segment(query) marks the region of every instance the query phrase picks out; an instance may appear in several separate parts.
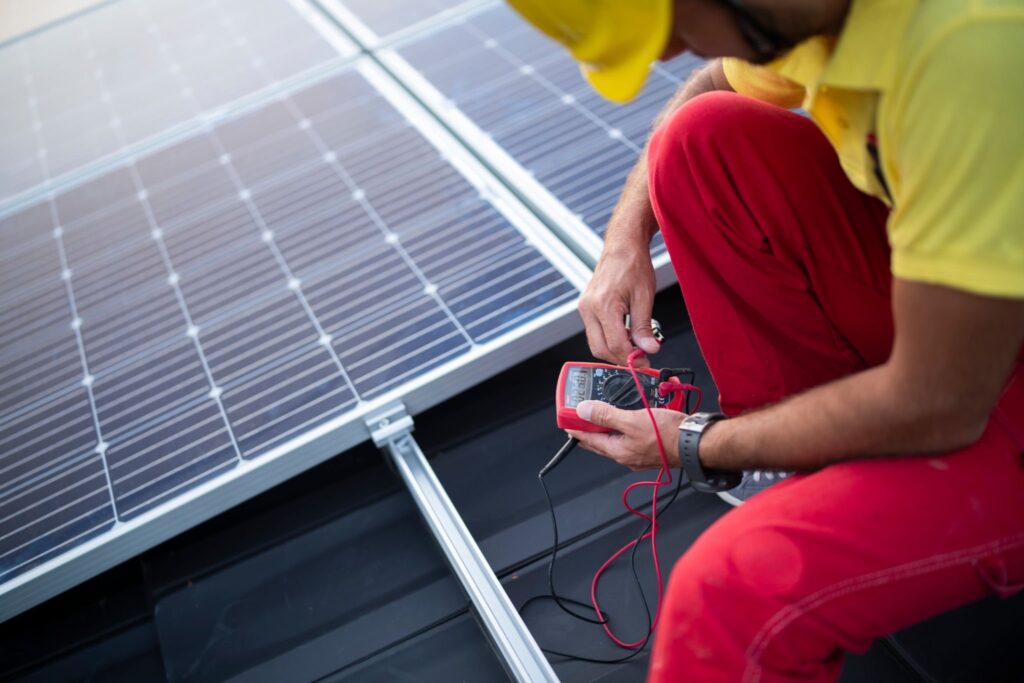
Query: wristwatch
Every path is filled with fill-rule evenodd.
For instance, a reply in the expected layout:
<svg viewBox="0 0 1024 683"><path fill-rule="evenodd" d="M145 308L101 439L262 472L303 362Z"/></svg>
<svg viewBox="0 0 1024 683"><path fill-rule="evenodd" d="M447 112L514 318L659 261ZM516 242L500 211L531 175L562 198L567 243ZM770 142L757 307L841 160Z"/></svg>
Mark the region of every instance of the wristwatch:
<svg viewBox="0 0 1024 683"><path fill-rule="evenodd" d="M726 418L725 414L701 412L688 415L679 426L679 453L681 466L695 490L705 493L715 493L733 488L739 484L743 473L723 470L705 469L699 459L699 445L704 432L713 423Z"/></svg>

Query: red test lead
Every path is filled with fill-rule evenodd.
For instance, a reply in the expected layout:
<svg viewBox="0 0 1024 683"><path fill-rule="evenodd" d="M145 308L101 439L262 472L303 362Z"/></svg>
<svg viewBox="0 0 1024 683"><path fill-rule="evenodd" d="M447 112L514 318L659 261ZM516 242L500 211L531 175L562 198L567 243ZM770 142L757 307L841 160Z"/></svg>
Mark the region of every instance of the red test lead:
<svg viewBox="0 0 1024 683"><path fill-rule="evenodd" d="M608 637L620 647L632 650L631 654L615 659L598 659L544 649L547 653L574 659L599 663L619 663L634 657L646 646L659 620L663 588L663 581L657 549L658 513L658 492L673 481L660 432L652 408L689 411L689 393L696 393L699 407L701 392L693 383L693 372L688 369L664 369L660 371L635 367L636 361L646 355L639 348L628 356L626 367L596 363L566 363L562 368L556 390L556 420L559 428L593 432L607 432L612 431L581 418L575 410L583 400L600 400L624 410L645 410L650 418L661 459L661 466L655 479L632 483L622 493L622 503L629 512L647 522L647 526L636 539L620 548L599 567L591 582L590 605L557 594L554 584L555 559L558 549L558 532L553 505L543 478L563 460L578 442L571 438L541 471L538 477L548 503L552 518L554 545L548 571L549 594L534 597L524 603L521 610L537 599L551 599L564 611L573 617L602 627ZM606 571L613 563L629 551L633 576L646 609L648 625L647 631L641 639L631 642L622 639L611 630L608 618L600 607L597 592L599 582ZM635 566L636 552L642 542L649 539L657 585L657 599L653 619ZM650 513L644 513L628 501L631 492L644 486L652 488ZM570 604L579 608L588 607L594 611L595 619L569 608ZM662 511L678 496L680 479ZM685 376L690 382L680 382L678 376Z"/></svg>

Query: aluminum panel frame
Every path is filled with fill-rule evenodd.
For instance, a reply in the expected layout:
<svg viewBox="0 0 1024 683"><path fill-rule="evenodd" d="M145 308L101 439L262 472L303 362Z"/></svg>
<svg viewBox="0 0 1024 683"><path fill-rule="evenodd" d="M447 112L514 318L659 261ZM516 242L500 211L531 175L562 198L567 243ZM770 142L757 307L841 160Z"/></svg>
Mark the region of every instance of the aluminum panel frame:
<svg viewBox="0 0 1024 683"><path fill-rule="evenodd" d="M596 266L603 247L603 240L573 212L530 173L507 151L497 143L404 58L397 50L414 36L404 36L401 40L390 41L387 46L375 54L380 63L408 88L410 92L469 147L477 152L483 162L511 188L519 198L538 214L549 228L592 268ZM652 256L658 291L668 287L677 281L667 251L663 250ZM474 14L496 6L501 3L490 0L459 16ZM329 8L335 0L316 0ZM335 15L345 28L350 29L341 15Z"/></svg>
<svg viewBox="0 0 1024 683"><path fill-rule="evenodd" d="M427 19L419 21L392 33L381 36L372 29L355 13L343 4L343 0L311 0L329 15L335 18L355 41L368 51L375 51L404 40L435 26L443 25L452 20L493 4L493 0L464 0L456 6L440 12Z"/></svg>

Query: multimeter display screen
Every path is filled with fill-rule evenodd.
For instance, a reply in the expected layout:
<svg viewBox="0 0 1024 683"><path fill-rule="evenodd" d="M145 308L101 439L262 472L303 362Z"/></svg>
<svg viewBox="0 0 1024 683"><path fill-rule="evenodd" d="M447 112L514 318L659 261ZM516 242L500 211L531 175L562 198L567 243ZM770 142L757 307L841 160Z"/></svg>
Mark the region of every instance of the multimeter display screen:
<svg viewBox="0 0 1024 683"><path fill-rule="evenodd" d="M581 402L589 398L592 390L592 374L589 368L570 368L566 378L564 394L564 407L574 408Z"/></svg>

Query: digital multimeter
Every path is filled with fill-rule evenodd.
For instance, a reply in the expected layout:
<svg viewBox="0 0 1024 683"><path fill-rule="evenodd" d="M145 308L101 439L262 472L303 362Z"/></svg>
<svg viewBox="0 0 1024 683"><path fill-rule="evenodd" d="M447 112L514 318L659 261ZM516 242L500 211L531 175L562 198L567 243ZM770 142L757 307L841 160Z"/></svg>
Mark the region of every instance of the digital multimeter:
<svg viewBox="0 0 1024 683"><path fill-rule="evenodd" d="M559 428L590 432L611 432L609 428L599 426L580 418L575 408L584 400L595 400L608 403L621 409L632 410L642 410L644 406L629 368L613 365L596 363L568 362L563 365L556 388L556 421ZM681 384L675 376L664 379L659 371L647 368L636 368L636 372L651 408L663 408L681 411L684 404L684 391L673 391L662 395L660 388L662 382Z"/></svg>

